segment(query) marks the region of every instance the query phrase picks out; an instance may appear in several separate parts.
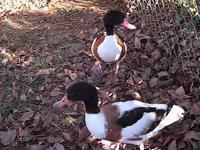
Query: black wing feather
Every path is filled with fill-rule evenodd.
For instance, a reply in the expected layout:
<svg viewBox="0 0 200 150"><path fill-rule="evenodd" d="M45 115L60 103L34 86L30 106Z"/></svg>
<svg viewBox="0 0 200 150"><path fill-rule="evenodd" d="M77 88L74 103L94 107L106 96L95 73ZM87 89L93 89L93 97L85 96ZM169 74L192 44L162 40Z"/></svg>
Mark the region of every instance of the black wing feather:
<svg viewBox="0 0 200 150"><path fill-rule="evenodd" d="M152 107L139 107L137 108L132 109L134 110L127 111L118 119L116 123L122 127L123 128L128 127L126 126L130 126L132 125L142 118L144 113L148 113L153 112L158 113L163 112L164 114L165 110L161 109L157 110L156 108Z"/></svg>

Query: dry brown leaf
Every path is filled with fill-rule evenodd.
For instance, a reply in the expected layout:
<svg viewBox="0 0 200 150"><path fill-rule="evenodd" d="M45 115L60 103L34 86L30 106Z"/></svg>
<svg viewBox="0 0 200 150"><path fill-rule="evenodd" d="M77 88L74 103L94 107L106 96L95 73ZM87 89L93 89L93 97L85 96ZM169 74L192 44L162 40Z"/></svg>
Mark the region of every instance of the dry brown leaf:
<svg viewBox="0 0 200 150"><path fill-rule="evenodd" d="M33 117L34 113L34 111L28 111L30 112L26 112L22 115L21 120L22 121L24 122L29 120Z"/></svg>
<svg viewBox="0 0 200 150"><path fill-rule="evenodd" d="M32 144L34 145L29 145L28 148L30 150L43 150L44 148L42 145L38 144Z"/></svg>
<svg viewBox="0 0 200 150"><path fill-rule="evenodd" d="M27 96L25 94L21 94L23 95L20 95L20 100L25 101L27 100Z"/></svg>
<svg viewBox="0 0 200 150"><path fill-rule="evenodd" d="M193 139L196 140L200 141L200 132L192 131L188 131L184 136L183 140L187 142L188 142Z"/></svg>
<svg viewBox="0 0 200 150"><path fill-rule="evenodd" d="M91 134L87 127L85 125L79 132L78 141L81 142L82 142L88 138Z"/></svg>
<svg viewBox="0 0 200 150"><path fill-rule="evenodd" d="M141 54L140 57L140 58L144 59L148 59L149 57L146 55L145 54Z"/></svg>
<svg viewBox="0 0 200 150"><path fill-rule="evenodd" d="M58 119L58 115L54 113L50 113L46 114L44 117L43 115L42 121L43 119L44 126L49 126L53 121Z"/></svg>
<svg viewBox="0 0 200 150"><path fill-rule="evenodd" d="M49 68L45 69L41 69L35 74L38 75L48 75L54 72L56 70L53 68Z"/></svg>
<svg viewBox="0 0 200 150"><path fill-rule="evenodd" d="M53 57L54 56L50 55L46 57L46 61L47 63L51 63L52 59L53 61Z"/></svg>
<svg viewBox="0 0 200 150"><path fill-rule="evenodd" d="M25 67L30 66L31 62L32 64L33 58L31 57L29 57L29 59L22 63L22 67Z"/></svg>
<svg viewBox="0 0 200 150"><path fill-rule="evenodd" d="M126 79L128 80L126 81L128 84L133 86L134 85L134 81L132 77L128 78L130 79Z"/></svg>
<svg viewBox="0 0 200 150"><path fill-rule="evenodd" d="M179 96L184 96L185 95L185 91L183 87L184 86L181 86L175 90L175 93Z"/></svg>
<svg viewBox="0 0 200 150"><path fill-rule="evenodd" d="M13 141L14 143L14 141L16 137L16 130L15 129L13 130L9 130L4 132L0 132L0 136L1 144L6 145L10 145Z"/></svg>
<svg viewBox="0 0 200 150"><path fill-rule="evenodd" d="M133 98L138 100L142 98L142 97L139 92L137 92L133 89L126 91L126 94L131 95Z"/></svg>
<svg viewBox="0 0 200 150"><path fill-rule="evenodd" d="M61 89L57 87L58 88L54 88L50 93L50 96L57 96L63 94L63 92L61 92Z"/></svg>
<svg viewBox="0 0 200 150"><path fill-rule="evenodd" d="M78 75L76 73L72 73L69 75L71 80L73 81L78 78Z"/></svg>
<svg viewBox="0 0 200 150"><path fill-rule="evenodd" d="M61 143L65 141L61 138L62 137L57 136L49 136L47 139L48 142L51 143Z"/></svg>
<svg viewBox="0 0 200 150"><path fill-rule="evenodd" d="M70 134L68 133L63 132L62 134L66 140L70 141L74 141L73 140Z"/></svg>
<svg viewBox="0 0 200 150"><path fill-rule="evenodd" d="M161 78L162 77L169 76L169 73L166 71L162 71L158 73L158 77Z"/></svg>
<svg viewBox="0 0 200 150"><path fill-rule="evenodd" d="M64 146L63 145L59 143L55 143L53 147L54 147L54 150L65 150Z"/></svg>
<svg viewBox="0 0 200 150"><path fill-rule="evenodd" d="M0 112L0 124L2 122L3 118Z"/></svg>
<svg viewBox="0 0 200 150"><path fill-rule="evenodd" d="M140 77L133 77L134 80L136 84L142 84L143 83L143 79Z"/></svg>
<svg viewBox="0 0 200 150"><path fill-rule="evenodd" d="M28 128L23 129L20 127L19 126L18 133L20 140L22 140L22 138L27 136L29 133L29 132Z"/></svg>
<svg viewBox="0 0 200 150"><path fill-rule="evenodd" d="M176 140L174 140L169 144L168 149L169 150L177 150L177 145Z"/></svg>
<svg viewBox="0 0 200 150"><path fill-rule="evenodd" d="M151 87L156 87L158 80L158 78L154 77L150 80L149 84L150 86Z"/></svg>
<svg viewBox="0 0 200 150"><path fill-rule="evenodd" d="M66 75L70 75L72 72L72 70L68 69L64 69L65 76Z"/></svg>
<svg viewBox="0 0 200 150"><path fill-rule="evenodd" d="M135 36L134 46L135 48L140 49L141 49L141 45L140 38L136 37Z"/></svg>
<svg viewBox="0 0 200 150"><path fill-rule="evenodd" d="M152 51L151 55L153 58L151 59L156 60L161 57L161 55L159 51L157 50L153 52Z"/></svg>
<svg viewBox="0 0 200 150"><path fill-rule="evenodd" d="M199 107L198 103L195 103L191 106L190 111L190 115L200 115L200 105Z"/></svg>
<svg viewBox="0 0 200 150"><path fill-rule="evenodd" d="M44 150L54 150L54 148L53 147L49 147Z"/></svg>

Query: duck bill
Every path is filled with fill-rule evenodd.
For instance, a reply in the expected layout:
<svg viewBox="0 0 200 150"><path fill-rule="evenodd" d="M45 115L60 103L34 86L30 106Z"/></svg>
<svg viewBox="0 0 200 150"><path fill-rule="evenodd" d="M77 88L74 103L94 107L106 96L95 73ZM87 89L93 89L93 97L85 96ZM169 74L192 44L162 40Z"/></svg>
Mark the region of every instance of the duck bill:
<svg viewBox="0 0 200 150"><path fill-rule="evenodd" d="M129 29L136 29L136 26L132 24L131 25L128 21L128 18L125 18L123 24L122 22L122 26L123 26Z"/></svg>
<svg viewBox="0 0 200 150"><path fill-rule="evenodd" d="M64 96L61 100L54 103L53 106L54 107L61 109L62 109L66 106L70 105L71 102L68 100L67 96Z"/></svg>

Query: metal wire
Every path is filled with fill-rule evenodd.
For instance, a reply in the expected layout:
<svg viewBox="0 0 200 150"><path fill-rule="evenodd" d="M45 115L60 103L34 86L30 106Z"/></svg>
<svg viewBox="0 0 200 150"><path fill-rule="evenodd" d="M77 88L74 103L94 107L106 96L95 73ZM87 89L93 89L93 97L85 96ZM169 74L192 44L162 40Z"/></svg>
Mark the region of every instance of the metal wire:
<svg viewBox="0 0 200 150"><path fill-rule="evenodd" d="M160 42L161 47L165 50L166 55L168 55L171 59L171 68L174 64L178 64L182 71L182 75L186 81L190 80L191 82L195 80L200 82L200 63L198 59L200 51L199 48L194 47L193 41L198 38L199 34L195 26L194 13L193 15L192 9L198 13L199 5L200 5L198 0L184 0L182 5L181 0L126 0L130 11L136 13L136 15L140 17L140 20L144 20L146 24L145 29L150 28L154 29L145 30L144 34L149 34L157 39L161 39L161 44Z"/></svg>

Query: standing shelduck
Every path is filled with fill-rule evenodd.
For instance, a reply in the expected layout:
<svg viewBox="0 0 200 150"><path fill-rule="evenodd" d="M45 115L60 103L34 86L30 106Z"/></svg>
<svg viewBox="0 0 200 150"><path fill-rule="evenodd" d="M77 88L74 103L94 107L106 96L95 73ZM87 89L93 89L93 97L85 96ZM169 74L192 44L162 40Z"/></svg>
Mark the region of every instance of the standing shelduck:
<svg viewBox="0 0 200 150"><path fill-rule="evenodd" d="M128 18L126 15L119 11L115 10L111 10L104 15L103 19L104 25L106 32L102 33L101 33L94 39L91 50L93 55L96 59L96 66L100 66L99 68L101 68L101 62L102 63L108 64L115 67L115 74L117 74L119 66L119 63L125 58L127 51L127 47L124 41L118 36L114 33L114 27L117 25L122 25L127 28L130 29L135 29L136 27L128 22Z"/></svg>
<svg viewBox="0 0 200 150"><path fill-rule="evenodd" d="M66 95L62 99L61 101L55 102L53 106L61 108L73 102L79 101L83 101L85 108L85 117L86 125L91 134L97 138L106 140L114 142L125 143L137 145L140 147L140 150L144 149L143 143L150 138L156 136L160 130L173 123L183 118L184 110L180 107L176 105L170 106L166 104L152 104L140 102L141 101L132 100L124 102L116 102L104 105L100 107L98 105L98 93L96 88L92 85L88 83L84 82L77 82L68 87L66 91Z"/></svg>

